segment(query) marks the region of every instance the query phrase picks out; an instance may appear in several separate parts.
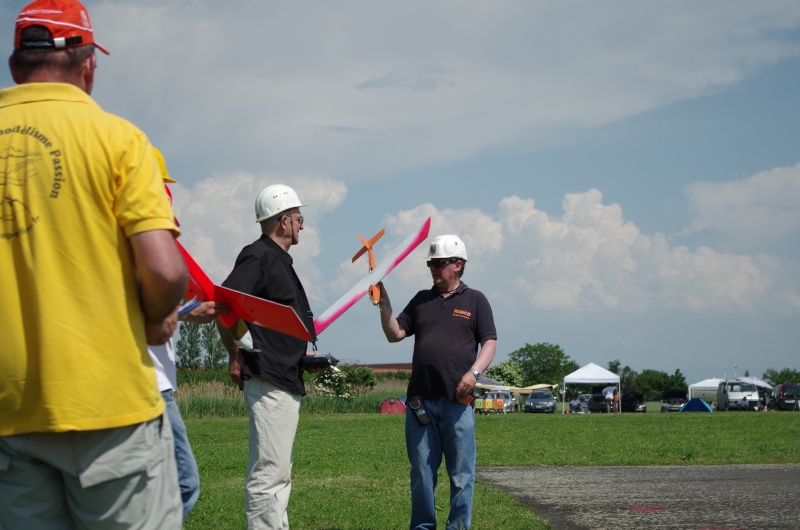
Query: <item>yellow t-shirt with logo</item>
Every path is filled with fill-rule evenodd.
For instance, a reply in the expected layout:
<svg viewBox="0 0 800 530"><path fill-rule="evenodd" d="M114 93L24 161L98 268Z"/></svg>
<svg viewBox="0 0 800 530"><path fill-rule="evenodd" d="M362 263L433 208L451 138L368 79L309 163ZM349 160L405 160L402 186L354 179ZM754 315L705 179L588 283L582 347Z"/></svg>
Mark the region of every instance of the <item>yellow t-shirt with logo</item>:
<svg viewBox="0 0 800 530"><path fill-rule="evenodd" d="M3 185L0 238L0 436L26 433L105 429L135 424L158 417L165 409L146 348L143 313L139 301L136 273L128 236L160 228L177 232L151 145L145 135L129 122L103 111L87 94L71 84L32 82L0 91L0 180Z"/></svg>

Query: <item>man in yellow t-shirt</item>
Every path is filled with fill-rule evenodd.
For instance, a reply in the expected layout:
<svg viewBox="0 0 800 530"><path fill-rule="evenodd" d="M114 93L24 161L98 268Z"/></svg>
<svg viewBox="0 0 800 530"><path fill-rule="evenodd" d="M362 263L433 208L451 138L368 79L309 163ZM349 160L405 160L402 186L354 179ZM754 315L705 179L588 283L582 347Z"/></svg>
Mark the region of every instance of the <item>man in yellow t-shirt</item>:
<svg viewBox="0 0 800 530"><path fill-rule="evenodd" d="M129 122L104 112L90 97L97 60L93 33L85 8L75 0L36 0L20 12L15 28L15 49L8 63L17 86L0 91L0 181L3 185L0 237L0 406L0 528L13 527L24 520L29 527L43 527L53 521L73 520L95 529L115 524L133 528L180 528L182 513L169 425L146 346L165 343L177 325L176 308L185 289L186 271L173 239L178 233L151 146L145 135Z"/></svg>

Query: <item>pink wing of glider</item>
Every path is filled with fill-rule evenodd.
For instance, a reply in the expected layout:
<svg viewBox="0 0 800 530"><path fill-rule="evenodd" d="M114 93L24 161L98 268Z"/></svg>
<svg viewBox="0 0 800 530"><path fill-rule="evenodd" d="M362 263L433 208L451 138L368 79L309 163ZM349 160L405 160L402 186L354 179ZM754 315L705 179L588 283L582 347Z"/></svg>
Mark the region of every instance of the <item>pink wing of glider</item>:
<svg viewBox="0 0 800 530"><path fill-rule="evenodd" d="M317 336L368 292L370 286L378 283L401 262L421 243L428 237L431 219L428 218L418 232L410 235L397 247L391 252L371 271L330 307L317 318L314 323Z"/></svg>
<svg viewBox="0 0 800 530"><path fill-rule="evenodd" d="M183 257L188 269L190 277L187 287L185 298L190 300L194 298L206 301L213 301L226 304L231 308L231 314L218 316L218 320L225 326L230 327L239 319L267 328L308 341L312 338L302 321L292 307L256 297L214 284L181 244L175 241Z"/></svg>

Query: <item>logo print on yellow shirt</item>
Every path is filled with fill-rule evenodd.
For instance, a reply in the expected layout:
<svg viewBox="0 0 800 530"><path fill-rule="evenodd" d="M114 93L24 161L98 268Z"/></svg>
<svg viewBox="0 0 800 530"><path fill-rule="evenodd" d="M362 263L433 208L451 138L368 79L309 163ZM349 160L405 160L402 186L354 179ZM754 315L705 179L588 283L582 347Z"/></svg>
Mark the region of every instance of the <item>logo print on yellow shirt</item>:
<svg viewBox="0 0 800 530"><path fill-rule="evenodd" d="M35 223L39 220L39 216L33 216L28 206L19 198L18 190L27 184L28 179L38 176L34 165L44 157L39 153L27 153L11 146L0 152L0 185L2 189L2 206L0 216L2 220L2 239L9 239L20 236L30 231Z"/></svg>

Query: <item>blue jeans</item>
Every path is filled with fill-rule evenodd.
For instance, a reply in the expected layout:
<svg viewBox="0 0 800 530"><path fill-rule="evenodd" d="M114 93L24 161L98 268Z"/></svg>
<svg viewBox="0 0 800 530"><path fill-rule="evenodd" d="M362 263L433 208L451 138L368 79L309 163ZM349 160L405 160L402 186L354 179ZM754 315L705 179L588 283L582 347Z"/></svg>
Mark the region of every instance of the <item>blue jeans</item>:
<svg viewBox="0 0 800 530"><path fill-rule="evenodd" d="M469 406L443 398L423 401L431 420L427 425L421 425L409 407L406 414L406 447L411 466L410 477L412 508L410 530L436 529L434 489L437 483L437 476L443 455L450 480L450 510L447 522L447 529L468 529L471 524L471 513L473 497L476 451L474 428L475 422L473 409Z"/></svg>
<svg viewBox="0 0 800 530"><path fill-rule="evenodd" d="M172 390L162 391L162 396L166 404L166 413L171 423L174 438L175 456L178 473L178 479L183 507L183 518L185 519L197 501L200 490L200 480L198 467L192 452L184 423L177 404L174 399Z"/></svg>

